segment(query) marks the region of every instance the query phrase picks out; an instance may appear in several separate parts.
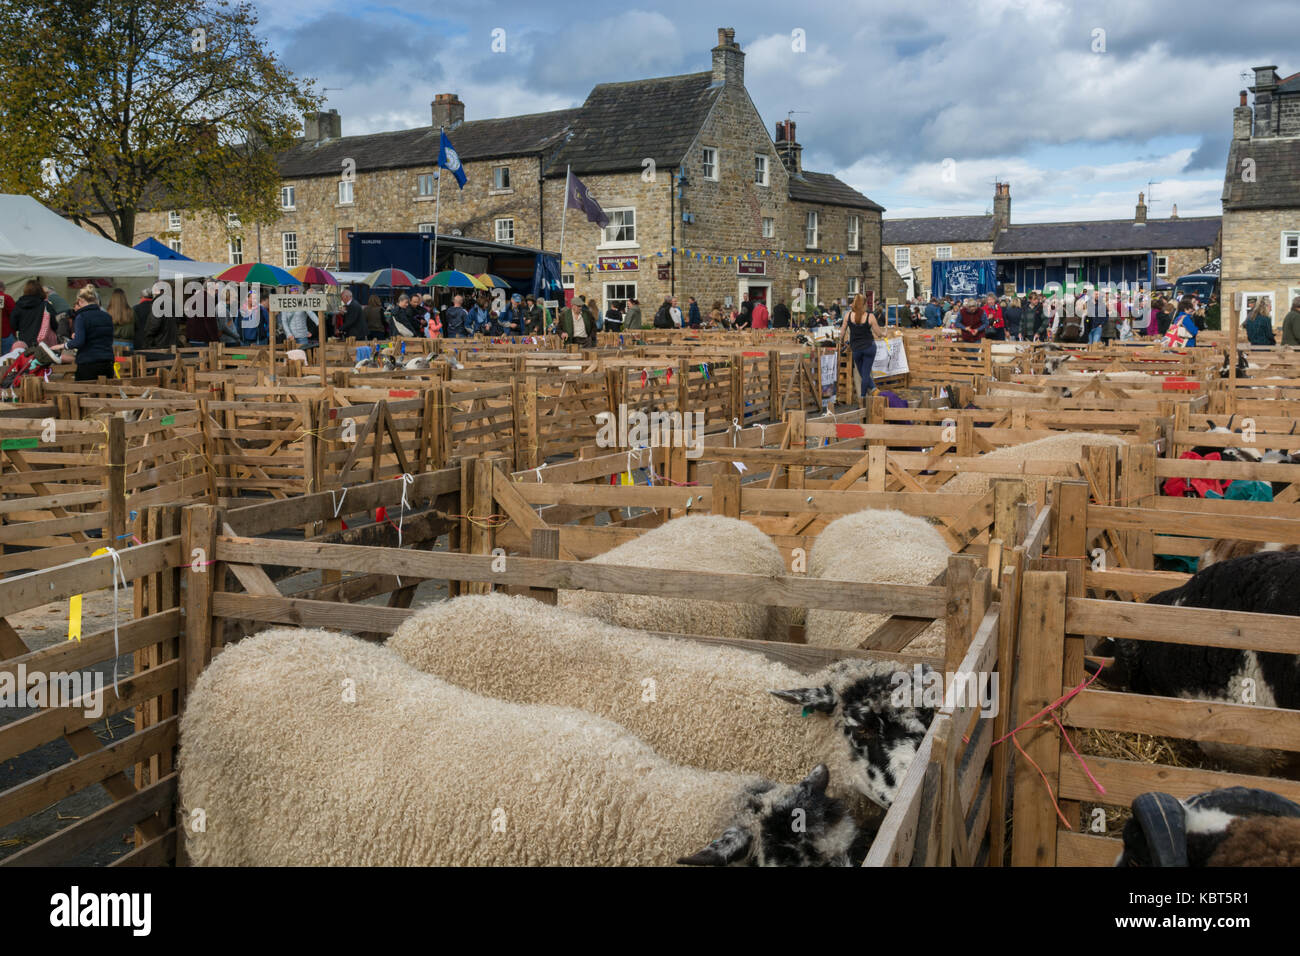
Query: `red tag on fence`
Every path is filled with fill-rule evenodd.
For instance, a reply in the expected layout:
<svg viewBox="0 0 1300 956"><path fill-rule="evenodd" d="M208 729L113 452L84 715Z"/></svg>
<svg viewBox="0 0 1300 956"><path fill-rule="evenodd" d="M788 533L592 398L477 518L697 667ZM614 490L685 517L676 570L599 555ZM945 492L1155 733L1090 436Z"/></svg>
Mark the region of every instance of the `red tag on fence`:
<svg viewBox="0 0 1300 956"><path fill-rule="evenodd" d="M382 523L387 520L386 508L383 506L376 507L375 518L376 523Z"/></svg>
<svg viewBox="0 0 1300 956"><path fill-rule="evenodd" d="M417 393L415 390L389 390L388 395L391 398L412 398L416 397Z"/></svg>
<svg viewBox="0 0 1300 956"><path fill-rule="evenodd" d="M1162 391L1197 391L1200 387L1200 383L1193 381L1187 381L1165 380L1162 383Z"/></svg>
<svg viewBox="0 0 1300 956"><path fill-rule="evenodd" d="M865 431L863 426L859 425L835 424L835 432L837 438L854 438L865 437Z"/></svg>

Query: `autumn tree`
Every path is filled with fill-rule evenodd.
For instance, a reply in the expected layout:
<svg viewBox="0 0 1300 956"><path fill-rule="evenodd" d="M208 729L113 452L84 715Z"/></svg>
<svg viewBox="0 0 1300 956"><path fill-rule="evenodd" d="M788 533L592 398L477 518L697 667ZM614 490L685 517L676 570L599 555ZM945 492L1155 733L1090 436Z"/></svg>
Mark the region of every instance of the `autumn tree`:
<svg viewBox="0 0 1300 956"><path fill-rule="evenodd" d="M125 245L133 244L138 212L163 207L222 216L234 211L244 223L273 221L278 208L277 154L291 145L300 127L302 113L320 106L313 80L297 78L284 68L257 34L257 13L251 4L221 0L0 0L0 192L28 193L67 217Z"/></svg>

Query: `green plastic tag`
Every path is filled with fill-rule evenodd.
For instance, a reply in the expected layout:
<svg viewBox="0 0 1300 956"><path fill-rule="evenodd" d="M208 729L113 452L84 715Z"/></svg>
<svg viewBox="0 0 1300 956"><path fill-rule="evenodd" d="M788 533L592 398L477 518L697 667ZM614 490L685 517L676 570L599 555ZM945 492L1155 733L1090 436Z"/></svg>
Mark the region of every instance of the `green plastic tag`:
<svg viewBox="0 0 1300 956"><path fill-rule="evenodd" d="M161 420L161 425L170 425L175 424L175 415L164 416Z"/></svg>
<svg viewBox="0 0 1300 956"><path fill-rule="evenodd" d="M0 443L0 449L6 450L15 449L23 449L39 447L39 439L35 438L17 438L13 439L3 439Z"/></svg>

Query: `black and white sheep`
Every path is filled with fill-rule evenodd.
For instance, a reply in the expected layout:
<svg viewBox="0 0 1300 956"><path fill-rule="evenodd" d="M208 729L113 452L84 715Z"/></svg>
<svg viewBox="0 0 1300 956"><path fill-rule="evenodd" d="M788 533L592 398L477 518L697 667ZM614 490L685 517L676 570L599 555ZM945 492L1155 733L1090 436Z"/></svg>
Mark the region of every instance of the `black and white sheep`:
<svg viewBox="0 0 1300 956"><path fill-rule="evenodd" d="M1126 822L1122 836L1124 847L1115 865L1122 867L1186 867L1254 865L1293 866L1300 862L1300 805L1267 790L1237 787L1208 791L1181 801L1167 793L1153 792L1140 795L1132 804L1133 816Z"/></svg>
<svg viewBox="0 0 1300 956"><path fill-rule="evenodd" d="M1248 680L1254 692L1253 701L1261 706L1300 710L1300 655L1164 642L1118 639L1109 643L1116 663L1102 678L1106 683L1138 693L1190 699L1243 703ZM1300 616L1300 552L1264 551L1215 563L1197 573L1179 587L1152 596L1147 603L1173 606ZM1275 768L1280 755L1216 742L1200 742L1201 749L1215 757L1255 771Z"/></svg>
<svg viewBox="0 0 1300 956"><path fill-rule="evenodd" d="M606 865L850 865L865 856L866 838L842 803L827 795L829 771L820 765L795 784L674 764L614 722L572 709L512 703L480 696L410 667L387 648L326 631L281 629L265 632L227 647L196 681L180 726L180 796L184 819L204 819L204 827L185 827L187 853L197 865Z"/></svg>

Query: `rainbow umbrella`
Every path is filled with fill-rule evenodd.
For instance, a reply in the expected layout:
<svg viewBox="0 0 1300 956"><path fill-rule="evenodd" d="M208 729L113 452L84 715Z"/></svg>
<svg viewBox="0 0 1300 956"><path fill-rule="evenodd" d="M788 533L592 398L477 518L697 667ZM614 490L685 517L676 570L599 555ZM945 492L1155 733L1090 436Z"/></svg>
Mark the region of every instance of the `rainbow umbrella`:
<svg viewBox="0 0 1300 956"><path fill-rule="evenodd" d="M493 288L493 287L506 289L511 288L510 284L505 280L497 276L487 273L483 273L476 276L486 287Z"/></svg>
<svg viewBox="0 0 1300 956"><path fill-rule="evenodd" d="M331 273L324 269L312 266L301 266L296 268L288 270L302 285L320 285L337 286L341 284Z"/></svg>
<svg viewBox="0 0 1300 956"><path fill-rule="evenodd" d="M215 280L270 286L297 286L301 281L285 269L264 263L247 263L241 265L233 266L213 277Z"/></svg>
<svg viewBox="0 0 1300 956"><path fill-rule="evenodd" d="M473 275L455 270L445 270L421 280L421 284L426 285L453 288L487 289L492 287Z"/></svg>
<svg viewBox="0 0 1300 956"><path fill-rule="evenodd" d="M363 278L360 283L371 287L390 288L421 285L419 281L410 273L398 268L388 268L374 271Z"/></svg>

